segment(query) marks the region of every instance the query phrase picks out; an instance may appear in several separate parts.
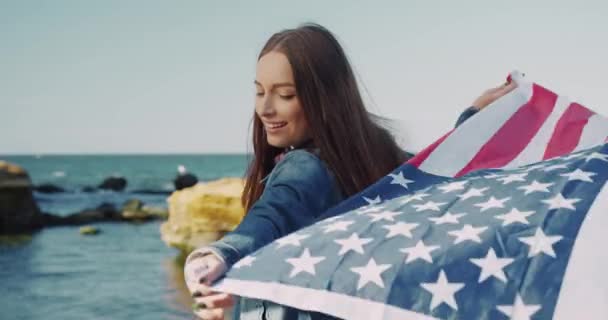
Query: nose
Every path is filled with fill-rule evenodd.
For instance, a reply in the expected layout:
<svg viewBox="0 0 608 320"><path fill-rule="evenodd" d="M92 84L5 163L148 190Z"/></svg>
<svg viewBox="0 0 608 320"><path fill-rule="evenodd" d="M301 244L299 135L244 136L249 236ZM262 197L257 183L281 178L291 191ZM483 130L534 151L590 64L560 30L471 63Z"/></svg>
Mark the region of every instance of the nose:
<svg viewBox="0 0 608 320"><path fill-rule="evenodd" d="M275 109L273 104L269 96L270 95L264 95L260 100L257 109L258 114L260 117L264 117L266 118L270 117L275 114Z"/></svg>

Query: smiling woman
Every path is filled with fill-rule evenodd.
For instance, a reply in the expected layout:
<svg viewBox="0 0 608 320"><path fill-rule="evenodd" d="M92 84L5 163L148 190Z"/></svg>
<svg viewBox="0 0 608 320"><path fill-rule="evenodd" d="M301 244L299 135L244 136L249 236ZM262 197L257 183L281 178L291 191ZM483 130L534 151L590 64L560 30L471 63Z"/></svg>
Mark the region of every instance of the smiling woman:
<svg viewBox="0 0 608 320"><path fill-rule="evenodd" d="M254 158L250 164L242 201L248 213L239 226L220 240L194 251L187 259L185 268L186 282L196 301L196 315L204 319L222 319L226 308L234 305L235 299L230 295L212 292L210 285L239 260L272 241L311 224L324 212L346 198L364 189L407 160L407 153L398 147L390 132L376 122L377 118L365 109L351 66L339 43L329 31L318 25L305 25L298 28L281 31L270 38L258 57L255 84L256 92L253 131ZM241 298L235 308L235 319L323 319L332 318L325 315L293 309L269 302ZM486 97L478 106L470 108L459 121L464 121L487 103L492 102L493 97Z"/></svg>
<svg viewBox="0 0 608 320"><path fill-rule="evenodd" d="M299 100L296 95L296 90L290 65L288 59L283 53L272 51L260 58L258 62L255 81L256 89L256 97L255 112L262 123L267 136L268 144L275 147L282 148L299 145L305 141L311 139L309 125Z"/></svg>

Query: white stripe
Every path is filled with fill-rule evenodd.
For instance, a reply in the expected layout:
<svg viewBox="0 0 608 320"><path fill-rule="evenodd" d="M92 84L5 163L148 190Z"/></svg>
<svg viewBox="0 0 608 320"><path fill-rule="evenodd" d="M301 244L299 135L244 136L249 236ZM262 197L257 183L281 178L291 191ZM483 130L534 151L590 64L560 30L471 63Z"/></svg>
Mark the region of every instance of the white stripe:
<svg viewBox="0 0 608 320"><path fill-rule="evenodd" d="M493 103L460 126L445 139L429 156L419 167L422 171L442 176L452 177L465 167L496 132L525 104L529 101L532 95L532 83L521 83L516 89Z"/></svg>
<svg viewBox="0 0 608 320"><path fill-rule="evenodd" d="M543 160L543 157L547 147L555 131L555 128L558 122L570 105L570 100L564 96L559 96L552 111L536 134L531 140L524 150L514 159L510 163L505 166L505 169L514 168Z"/></svg>
<svg viewBox="0 0 608 320"><path fill-rule="evenodd" d="M224 279L213 286L215 290L242 296L271 301L279 304L288 305L303 310L323 312L341 318L359 320L379 319L390 320L435 320L437 319L426 315L377 302L332 292L307 288L296 287L278 283L269 283L228 279Z"/></svg>
<svg viewBox="0 0 608 320"><path fill-rule="evenodd" d="M574 151L576 151L590 148L603 143L608 135L608 120L604 117L600 115L596 114L589 118L587 125L584 128L580 138L579 142Z"/></svg>
<svg viewBox="0 0 608 320"><path fill-rule="evenodd" d="M573 248L563 281L554 314L554 320L589 319L608 319L608 256L603 245L606 240L606 226L608 226L608 182L603 187L584 220Z"/></svg>

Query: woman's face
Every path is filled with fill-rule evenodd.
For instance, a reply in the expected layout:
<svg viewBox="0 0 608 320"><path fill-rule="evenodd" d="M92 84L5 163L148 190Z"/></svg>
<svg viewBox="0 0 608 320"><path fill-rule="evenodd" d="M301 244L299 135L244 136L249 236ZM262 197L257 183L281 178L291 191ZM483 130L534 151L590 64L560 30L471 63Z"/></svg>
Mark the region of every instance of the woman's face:
<svg viewBox="0 0 608 320"><path fill-rule="evenodd" d="M256 89L255 109L258 116L263 124L268 143L272 146L282 148L299 144L310 138L309 127L297 94L290 64L286 56L279 52L271 51L260 58L257 64L255 85Z"/></svg>

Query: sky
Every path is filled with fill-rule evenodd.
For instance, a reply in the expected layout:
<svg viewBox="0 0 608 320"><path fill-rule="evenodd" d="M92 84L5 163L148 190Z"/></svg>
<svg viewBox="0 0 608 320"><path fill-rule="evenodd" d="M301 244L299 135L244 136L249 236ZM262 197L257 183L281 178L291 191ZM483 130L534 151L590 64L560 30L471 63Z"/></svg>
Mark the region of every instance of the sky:
<svg viewBox="0 0 608 320"><path fill-rule="evenodd" d="M410 151L418 151L451 129L459 114L486 89L499 85L513 69L525 72L528 79L567 96L599 113L608 115L607 79L608 73L608 4L604 1L288 1L84 1L72 0L38 1L0 0L0 154L199 153L243 153L251 151L250 122L253 114L255 65L258 52L272 33L307 22L317 22L334 33L344 48L355 70L369 110L394 120L401 143Z"/></svg>

